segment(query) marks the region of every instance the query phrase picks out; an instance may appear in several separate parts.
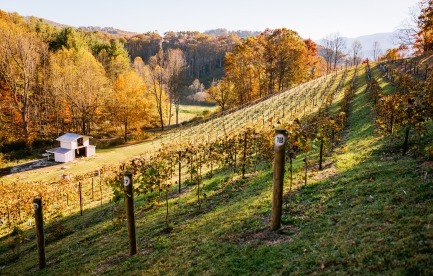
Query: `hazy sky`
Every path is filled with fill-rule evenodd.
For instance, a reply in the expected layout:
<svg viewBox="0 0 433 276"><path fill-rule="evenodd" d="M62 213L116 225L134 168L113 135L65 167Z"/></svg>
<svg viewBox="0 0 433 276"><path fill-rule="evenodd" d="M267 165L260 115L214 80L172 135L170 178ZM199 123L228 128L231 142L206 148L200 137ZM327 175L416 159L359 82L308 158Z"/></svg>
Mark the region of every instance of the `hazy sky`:
<svg viewBox="0 0 433 276"><path fill-rule="evenodd" d="M408 17L409 7L413 7L419 0L307 0L291 1L287 0L154 0L43 0L0 0L0 9L10 12L17 12L22 15L27 16L32 15L76 27L83 26L91 26L112 27L128 31L143 33L150 31L157 31L161 34L167 31L203 31L219 28L225 28L229 30L241 30L262 31L267 28L288 28L296 31L304 38L320 39L331 33L338 33L346 37L354 37L384 32L391 32L397 29L403 20Z"/></svg>

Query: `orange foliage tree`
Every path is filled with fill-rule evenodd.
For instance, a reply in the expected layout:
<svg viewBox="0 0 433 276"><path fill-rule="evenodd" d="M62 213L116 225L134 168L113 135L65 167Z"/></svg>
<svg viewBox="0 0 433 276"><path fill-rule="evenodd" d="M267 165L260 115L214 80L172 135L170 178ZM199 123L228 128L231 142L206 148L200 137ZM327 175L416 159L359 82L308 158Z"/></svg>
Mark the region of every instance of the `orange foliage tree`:
<svg viewBox="0 0 433 276"><path fill-rule="evenodd" d="M145 90L145 82L133 69L118 76L113 85L113 88L106 102L106 107L113 121L123 126L123 134L125 142L128 140L128 133L130 125L139 127L139 123L143 124L149 119L151 111L151 102Z"/></svg>

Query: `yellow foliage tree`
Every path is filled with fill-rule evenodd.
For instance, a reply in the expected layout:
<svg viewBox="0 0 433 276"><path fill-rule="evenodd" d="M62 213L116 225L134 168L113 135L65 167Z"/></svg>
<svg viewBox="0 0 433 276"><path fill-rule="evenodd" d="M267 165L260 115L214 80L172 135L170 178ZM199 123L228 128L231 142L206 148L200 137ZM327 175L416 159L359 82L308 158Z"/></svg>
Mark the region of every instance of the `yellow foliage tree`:
<svg viewBox="0 0 433 276"><path fill-rule="evenodd" d="M113 120L122 126L123 130L123 134L125 142L128 140L128 135L129 127L139 124L148 123L151 117L150 115L152 107L151 102L148 98L148 94L146 92L146 86L144 80L133 69L119 75L113 84L113 88L108 99L106 106L110 113Z"/></svg>
<svg viewBox="0 0 433 276"><path fill-rule="evenodd" d="M101 114L102 104L107 91L109 82L105 75L105 71L103 67L94 57L91 53L84 49L80 49L77 51L73 49L62 49L52 55L51 64L51 71L50 75L52 85L61 98L60 102L64 102L68 106L72 116L71 120L75 122L76 128L81 127L81 132L86 135L90 133L90 123L97 121Z"/></svg>
<svg viewBox="0 0 433 276"><path fill-rule="evenodd" d="M220 107L222 111L226 110L231 105L229 104L233 104L235 96L235 88L233 83L226 79L222 79L218 83L214 82L208 90L208 95L209 93L210 100L216 102Z"/></svg>
<svg viewBox="0 0 433 276"><path fill-rule="evenodd" d="M39 85L39 76L41 63L49 48L38 37L36 33L30 31L23 25L14 23L8 20L9 16L3 13L0 20L0 77L7 86L13 103L13 107L20 116L20 123L21 133L26 143L28 148L31 148L33 139L32 120L30 114L33 104L32 100Z"/></svg>

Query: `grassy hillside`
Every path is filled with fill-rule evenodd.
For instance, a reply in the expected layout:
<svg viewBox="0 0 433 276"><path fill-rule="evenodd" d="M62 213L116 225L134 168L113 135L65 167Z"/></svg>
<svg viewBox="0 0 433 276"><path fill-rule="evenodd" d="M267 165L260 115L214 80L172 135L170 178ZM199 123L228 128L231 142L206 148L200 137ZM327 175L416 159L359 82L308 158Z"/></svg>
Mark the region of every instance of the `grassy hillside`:
<svg viewBox="0 0 433 276"><path fill-rule="evenodd" d="M202 187L205 196L198 205L195 186L187 186L180 197L170 193L168 227L165 223L166 211L164 204L150 200L149 195L136 198L136 220L139 255L128 256L127 231L122 216L124 202L107 204L87 211L81 216L60 217L46 227L47 247L47 268L39 272L34 229L0 238L0 274L26 274L49 275L78 274L141 275L227 275L250 274L256 275L295 274L405 274L416 275L433 273L433 174L422 159L412 156L402 157L395 145L401 142L376 136L373 121L373 114L368 98L365 69L362 69L357 80L357 89L343 140L333 153L327 156L324 171L310 170L308 186L303 186L302 156L295 160L295 186L290 193L286 182L285 189L285 201L282 229L277 233L268 230L271 204L272 172L269 164L263 163L257 172L251 173L244 180L226 171L219 171L212 179L204 179ZM380 71L376 68L373 73L380 81L381 86L393 89L380 75ZM433 139L432 130L427 134Z"/></svg>

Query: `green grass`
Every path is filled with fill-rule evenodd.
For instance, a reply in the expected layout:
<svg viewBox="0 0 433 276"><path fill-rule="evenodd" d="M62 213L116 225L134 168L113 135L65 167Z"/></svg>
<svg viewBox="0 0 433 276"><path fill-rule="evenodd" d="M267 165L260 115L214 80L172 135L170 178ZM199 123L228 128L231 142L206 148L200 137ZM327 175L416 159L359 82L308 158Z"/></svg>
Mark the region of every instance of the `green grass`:
<svg viewBox="0 0 433 276"><path fill-rule="evenodd" d="M205 106L187 105L180 105L179 112L179 114L190 114L203 115L203 113L211 113L215 112L218 108L218 106L217 105L213 106Z"/></svg>
<svg viewBox="0 0 433 276"><path fill-rule="evenodd" d="M179 110L179 123L186 122L188 122L197 118L205 117L215 112L219 109L217 105L213 106L207 106L187 105L180 105ZM174 125L176 118L175 111L171 111L173 112L172 122Z"/></svg>
<svg viewBox="0 0 433 276"><path fill-rule="evenodd" d="M271 206L272 172L264 163L258 172L248 174L247 178L232 177L229 171L219 171L213 178L204 180L201 207L198 211L195 185L186 186L180 198L173 194L169 202L170 216L170 230L165 227L165 210L163 202L152 207L149 195L136 198L136 220L139 255L129 257L126 225L119 226L112 221L114 202L86 211L83 217L76 215L59 219L60 227L47 226L47 266L44 270L38 271L34 229L23 233L23 244L17 249L16 235L0 238L0 274L62 275L66 274L153 275L307 275L315 274L410 275L433 274L433 193L431 172L426 176L420 164L423 160L413 157L403 157L387 149L388 140L375 134L371 109L367 99L364 70L358 79L358 87L343 141L327 159L328 168L321 172L313 171L309 173L309 186L302 186L301 175L297 175L293 192L289 195L287 182L285 197L290 202L284 208L282 229L277 234L268 230ZM302 173L300 156L295 162L296 170Z"/></svg>

